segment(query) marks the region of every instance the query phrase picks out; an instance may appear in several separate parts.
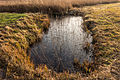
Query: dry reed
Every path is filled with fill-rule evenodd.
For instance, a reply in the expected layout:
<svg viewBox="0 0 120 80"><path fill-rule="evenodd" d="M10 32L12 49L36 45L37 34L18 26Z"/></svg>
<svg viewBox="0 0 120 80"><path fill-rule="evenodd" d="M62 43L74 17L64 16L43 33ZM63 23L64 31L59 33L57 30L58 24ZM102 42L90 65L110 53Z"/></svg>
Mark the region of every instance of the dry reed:
<svg viewBox="0 0 120 80"><path fill-rule="evenodd" d="M59 13L63 13L68 9L72 7L78 7L86 5L91 5L95 4L104 3L116 2L119 0L18 0L20 1L16 0L0 0L0 12L17 12L21 13L26 12L42 12L54 14L55 12L55 14Z"/></svg>

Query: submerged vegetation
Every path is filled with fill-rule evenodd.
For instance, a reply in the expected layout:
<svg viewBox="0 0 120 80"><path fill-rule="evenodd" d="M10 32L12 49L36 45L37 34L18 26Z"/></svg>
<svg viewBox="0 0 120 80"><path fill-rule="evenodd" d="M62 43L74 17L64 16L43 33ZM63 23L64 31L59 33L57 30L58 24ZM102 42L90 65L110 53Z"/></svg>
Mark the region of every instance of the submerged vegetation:
<svg viewBox="0 0 120 80"><path fill-rule="evenodd" d="M83 79L87 80L94 79L110 79L115 80L113 79L119 80L120 78L120 47L120 3L103 4L99 5L89 6L87 5L94 5L92 4L115 2L119 0L78 0L65 0L64 2L48 1L37 0L33 1L14 1L16 0L8 1L0 0L0 12L17 12L22 14L14 13L0 13L0 77L8 79L17 80L17 79L21 80L38 80L42 79L53 80L78 80ZM29 49L31 44L32 44L38 40L40 40L42 36L42 31L48 29L49 25L49 20L47 15L45 15L38 13L22 13L20 12L43 12L52 14L56 14L60 12L63 14L67 11L69 11L69 9L74 12L75 11L77 11L77 13L84 13L84 17L85 25L92 33L94 40L93 42L95 50L94 52L95 60L94 65L92 62L91 64L86 61L83 65L80 65L75 59L75 66L77 63L77 67L79 71L83 70L84 73L90 73L86 76L81 76L81 73L73 73L69 74L69 72L57 73L53 71L48 69L47 66L45 66L41 65L36 68L30 59L30 57L27 50Z"/></svg>

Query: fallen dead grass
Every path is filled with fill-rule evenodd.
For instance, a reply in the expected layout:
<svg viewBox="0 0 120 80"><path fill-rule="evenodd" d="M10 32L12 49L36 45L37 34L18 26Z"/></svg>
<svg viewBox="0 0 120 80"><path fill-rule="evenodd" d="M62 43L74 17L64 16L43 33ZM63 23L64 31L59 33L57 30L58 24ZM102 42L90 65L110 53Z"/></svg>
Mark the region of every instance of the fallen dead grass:
<svg viewBox="0 0 120 80"><path fill-rule="evenodd" d="M87 7L83 8L83 12L85 12L85 25L87 25L88 29L92 31L93 35L94 41L93 40L95 50L94 55L95 53L95 63L97 67L96 67L97 69L90 75L90 79L102 79L102 80L106 79L119 80L120 78L120 60L120 3L115 3L117 4L110 4L102 5Z"/></svg>
<svg viewBox="0 0 120 80"><path fill-rule="evenodd" d="M47 15L33 14L25 14L7 13L0 13L0 70L4 71L3 72L2 74L7 74L2 76L4 78L15 80L18 79L32 79L36 73L35 69L34 71L34 66L30 60L30 56L28 56L27 51L31 44L33 44L37 40L41 39L42 35L41 32L42 34L43 29L44 29L48 28L49 24L49 21ZM39 78L41 78L40 76Z"/></svg>

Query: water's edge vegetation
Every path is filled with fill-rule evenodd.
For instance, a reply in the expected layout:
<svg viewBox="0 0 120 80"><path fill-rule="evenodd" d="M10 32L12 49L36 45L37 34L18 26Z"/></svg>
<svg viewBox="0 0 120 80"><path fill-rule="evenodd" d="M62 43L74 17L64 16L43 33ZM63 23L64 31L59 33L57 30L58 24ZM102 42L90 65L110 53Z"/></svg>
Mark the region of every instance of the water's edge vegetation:
<svg viewBox="0 0 120 80"><path fill-rule="evenodd" d="M92 62L94 61L93 51L92 42L93 38L92 38L91 34L85 31L84 30L83 21L82 17L78 16L66 16L60 19L56 18L54 19L50 19L50 25L48 30L45 35L45 33L44 33L41 41L37 43L35 44L37 45L32 46L30 51L31 53L31 58L36 65L39 64L46 64L48 68L49 68L55 71L60 72L68 71L68 69L71 74L71 72L73 73L78 72L82 70L79 66L85 61ZM90 69L92 68L88 68L88 71L84 70L83 71L89 72L91 71Z"/></svg>
<svg viewBox="0 0 120 80"><path fill-rule="evenodd" d="M42 35L41 33L44 29L46 30L47 29L49 25L49 21L48 16L40 14L21 14L14 16L16 14L2 13L0 15L3 20L0 20L0 72L6 73L7 74L3 74L5 78L10 79L38 79L54 79L59 80L57 79L63 80L70 79L97 79L119 79L120 55L120 28L119 24L120 18L120 10L119 3L114 3L116 4L107 4L95 6L91 6L80 8L75 8L71 9L72 14L77 13L75 14L81 13L79 14L84 13L83 18L84 16L84 21L85 29L87 32L91 31L94 38L94 42L93 42L95 50L94 53L96 59L94 64L88 64L88 62L85 62L82 66L77 62L76 62L79 66L77 67L82 67L85 72L90 72L91 72L87 78L86 77L82 77L80 73L74 74L68 74L67 72L61 73L54 73L56 72L50 70L45 66L40 65L37 69L34 67L33 63L30 62L30 58L28 53L27 51L30 45L34 43L37 40L41 39ZM17 17L17 21L16 19L9 22L13 24L9 24L8 19L9 21L8 17L12 17L13 20L16 16ZM91 68L95 69L92 73L91 71ZM5 18L3 14L7 15ZM5 22L7 21L8 23ZM84 67L87 66L89 67Z"/></svg>
<svg viewBox="0 0 120 80"><path fill-rule="evenodd" d="M0 58L0 71L3 78L12 79L34 79L34 75L37 75L36 71L34 70L34 66L30 60L30 57L28 53L27 55L27 51L30 46L31 45L37 41L39 41L41 39L42 35L42 31L47 29L49 26L49 20L47 15L37 14L39 13L34 14L30 13L28 14L4 13L0 13L0 19L1 17L0 24Z"/></svg>
<svg viewBox="0 0 120 80"><path fill-rule="evenodd" d="M92 32L93 38L94 49L95 63L94 62L95 67L95 71L94 71L89 75L90 77L89 79L106 79L119 80L120 78L120 60L120 24L119 26L120 22L119 23L120 19L120 3L115 3L117 4L110 4L100 5L88 7L84 7L82 10L85 14L84 19L84 23L87 28L88 29Z"/></svg>

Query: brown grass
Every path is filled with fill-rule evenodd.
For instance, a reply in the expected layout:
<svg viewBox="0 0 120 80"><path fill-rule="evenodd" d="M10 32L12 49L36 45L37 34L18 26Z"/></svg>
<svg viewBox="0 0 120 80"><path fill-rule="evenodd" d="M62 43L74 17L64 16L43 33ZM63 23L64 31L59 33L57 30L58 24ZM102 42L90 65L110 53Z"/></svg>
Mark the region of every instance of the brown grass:
<svg viewBox="0 0 120 80"><path fill-rule="evenodd" d="M119 0L18 0L20 1L16 0L6 0L8 1L4 0L0 0L0 12L21 12L19 13L26 12L42 12L54 14L57 14L61 12L62 14L67 10L72 7L78 7L88 5L90 5L102 3L106 3L115 2Z"/></svg>
<svg viewBox="0 0 120 80"><path fill-rule="evenodd" d="M34 71L34 66L30 60L30 58L27 54L27 50L31 44L35 43L37 39L38 40L41 39L42 35L43 34L41 34L44 29L48 28L49 24L49 20L47 15L35 14L31 14L33 13L28 14L4 13L0 13L0 21L1 19L0 26L0 72L2 72L2 74L6 74L1 76L1 73L0 75L0 79L3 78L7 78L7 80L33 80L36 75L40 75L38 71L37 73L35 69ZM42 71L41 69L40 71ZM9 22L11 23L8 23Z"/></svg>
<svg viewBox="0 0 120 80"><path fill-rule="evenodd" d="M29 40L34 40L32 38L34 38L34 35L31 36L31 34L36 34L36 35L41 32L39 32L40 30L38 30L38 26L34 27L34 25L37 25L32 22L33 20L38 20L39 18L34 16L33 18L30 16L28 18L20 19L20 22L19 21L15 23L18 23L18 25L0 26L1 34L0 34L1 40L0 41L1 44L0 45L2 48L0 48L4 50L0 50L0 63L2 67L1 66L0 68L6 68L5 66L9 66L7 67L7 78L15 78L11 80L18 79L24 80L23 79L30 80L30 79L35 79L36 77L38 77L37 79L55 80L80 80L81 77L80 74L73 74L72 76L66 73L58 75L50 71L45 67L42 68L42 67L38 68L34 71L34 67L29 60L29 57L26 55L26 51L23 51L29 47L28 45L32 43L28 43L29 42ZM85 7L85 8L83 8L83 11L86 15L85 17L86 19L89 19L85 21L87 25L87 21L88 23L90 22L91 23L91 25L89 24L88 28L91 28L92 33L93 31L94 41L95 41L95 50L96 50L96 54L95 53L96 61L99 66L98 66L98 71L95 70L94 72L89 75L88 78L85 78L84 80L101 79L101 80L108 79L109 80L111 79L111 80L119 79L119 69L120 60L119 59L120 57L119 51L120 52L120 38L119 35L120 35L120 27L119 24L120 22L119 14L120 15L120 6L119 4L101 5L101 6ZM65 1L63 3L61 3L61 6L59 2L56 3L59 3L59 5L58 4L53 3L53 1L50 2L49 5L46 0L46 4L44 3L40 3L35 5L35 0L34 3L31 2L31 4L26 2L21 1L21 3L16 1L11 1L7 3L6 1L0 1L0 5L2 6L0 7L0 11L5 11L13 12L16 11L16 12L28 12L31 11L31 10L35 12L41 11L42 8L43 10L48 10L51 9L51 6L53 10L57 10L58 8L62 10L63 9L70 7L70 6L72 7L73 6L73 3L78 5L80 5L80 3L78 3L77 2L75 3L75 1L71 2L72 3L72 6L70 5L69 7L67 3L64 3ZM96 2L97 0L95 2L91 3L88 1L84 5L92 4L101 3L101 2ZM92 26L92 21L95 24ZM68 6L62 6L62 4L63 4ZM27 26L27 25L33 25L33 26ZM22 40L21 38L18 38L23 36ZM116 0L111 0L111 2ZM23 47L20 47L21 45L23 45ZM108 0L104 0L104 1L108 1ZM24 24L24 22L28 24ZM19 54L19 53L23 53L23 54ZM93 1L93 0L90 0L90 1ZM52 5L52 3L55 5ZM25 60L24 60L24 57L25 57ZM8 63L8 64L5 64L5 63ZM102 2L103 0L101 0ZM12 2L14 2L13 4ZM55 7L56 5L57 7ZM61 9L61 7L63 8ZM32 41L33 43L34 41ZM18 50L20 50L19 52ZM86 1L86 0L83 0ZM81 5L82 5L82 2ZM11 57L8 56L11 56ZM66 1L67 2L67 0Z"/></svg>
<svg viewBox="0 0 120 80"><path fill-rule="evenodd" d="M89 30L91 30L93 37L93 41L95 50L94 51L95 61L94 65L95 64L97 69L90 75L91 79L90 80L96 79L95 80L99 79L102 80L108 79L106 80L119 80L120 78L120 3L116 3L114 4L101 5L85 7L82 9L85 13L84 20L85 24Z"/></svg>

